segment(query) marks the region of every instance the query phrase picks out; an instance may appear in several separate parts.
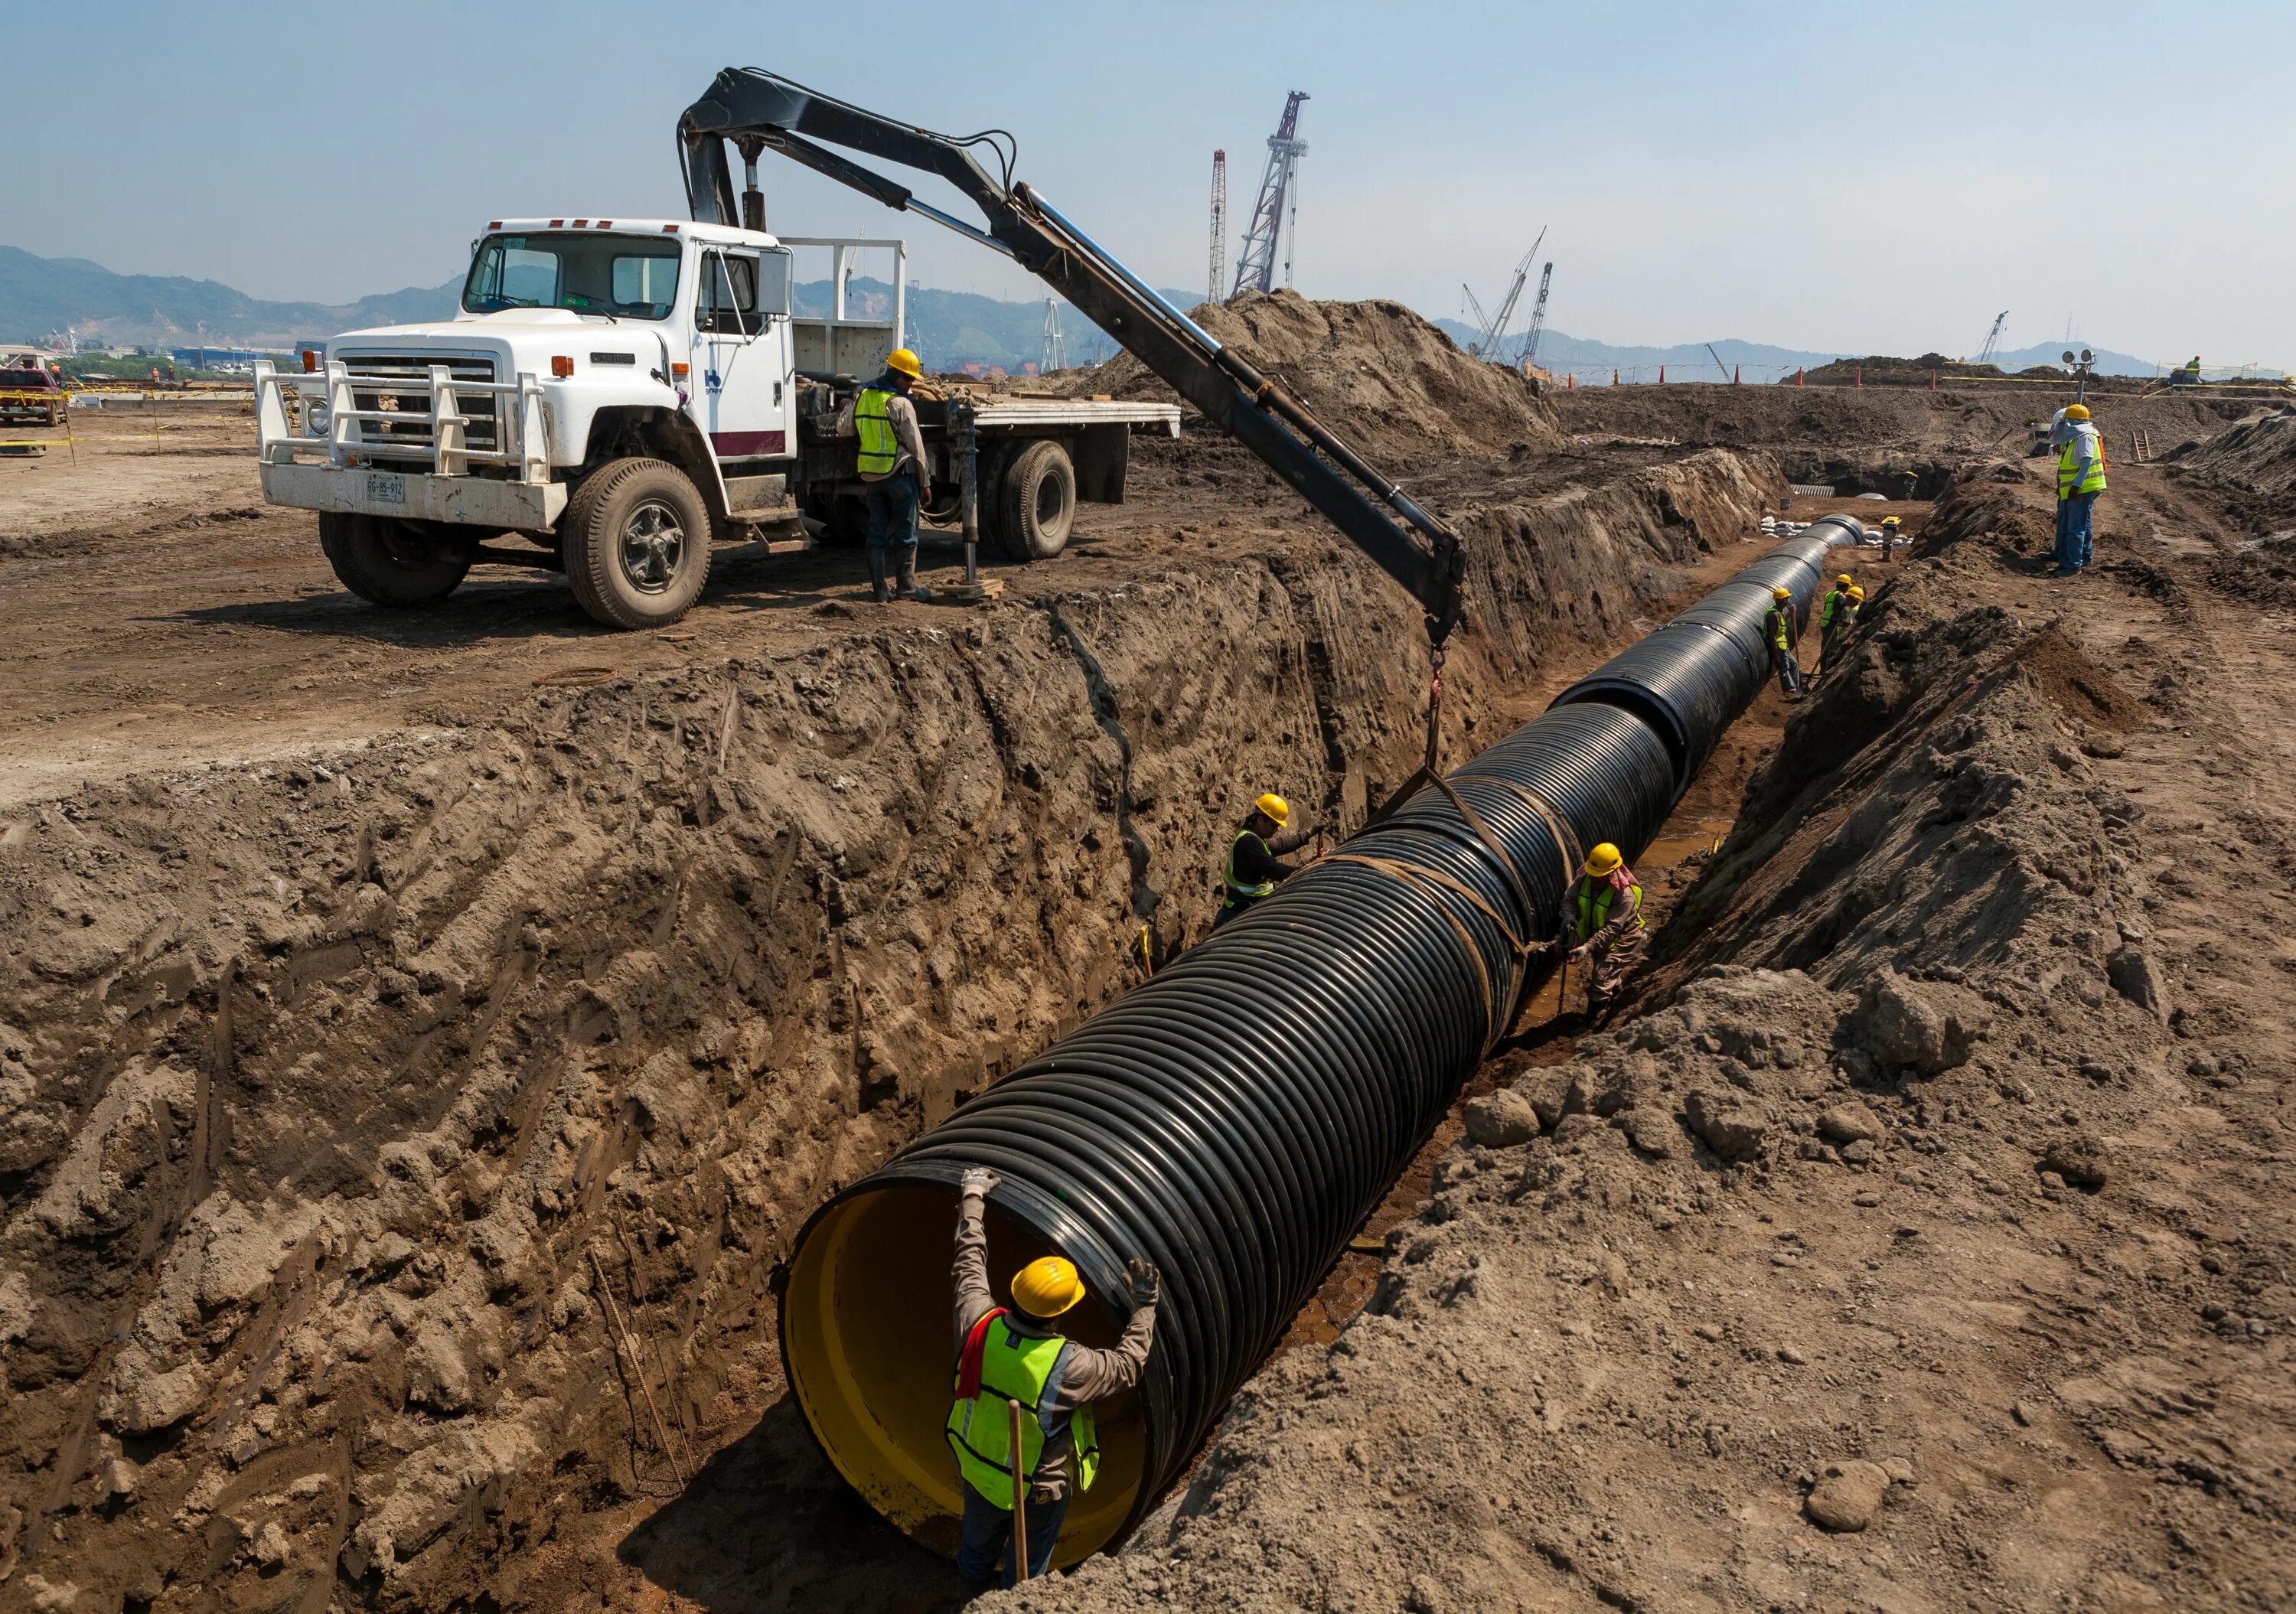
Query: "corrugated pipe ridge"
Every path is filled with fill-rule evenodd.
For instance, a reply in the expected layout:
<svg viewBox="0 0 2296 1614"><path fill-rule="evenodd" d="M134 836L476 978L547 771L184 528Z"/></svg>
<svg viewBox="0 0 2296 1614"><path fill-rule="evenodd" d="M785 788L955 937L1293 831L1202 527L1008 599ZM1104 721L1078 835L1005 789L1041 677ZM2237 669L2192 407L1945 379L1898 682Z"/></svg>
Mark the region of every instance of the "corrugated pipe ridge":
<svg viewBox="0 0 2296 1614"><path fill-rule="evenodd" d="M1564 692L1552 707L1167 966L824 1206L798 1236L782 1307L783 1348L792 1389L833 1462L882 1513L931 1544L950 1547L962 1495L942 1435L954 1364L947 1275L958 1176L980 1164L1002 1175L990 1210L990 1274L997 1290L1027 1258L1054 1250L1075 1261L1091 1293L1062 1326L1087 1343L1111 1343L1125 1315L1123 1261L1143 1255L1163 1274L1155 1342L1138 1392L1099 1410L1105 1464L1095 1489L1073 1499L1057 1561L1071 1563L1126 1533L1181 1471L1236 1389L1265 1358L1548 970L1529 949L1556 931L1561 902L1587 848L1608 840L1636 857L1767 673L1759 626L1776 583L1789 587L1798 623L1816 599L1828 542L1855 541L1858 524L1839 517L1799 536Z"/></svg>

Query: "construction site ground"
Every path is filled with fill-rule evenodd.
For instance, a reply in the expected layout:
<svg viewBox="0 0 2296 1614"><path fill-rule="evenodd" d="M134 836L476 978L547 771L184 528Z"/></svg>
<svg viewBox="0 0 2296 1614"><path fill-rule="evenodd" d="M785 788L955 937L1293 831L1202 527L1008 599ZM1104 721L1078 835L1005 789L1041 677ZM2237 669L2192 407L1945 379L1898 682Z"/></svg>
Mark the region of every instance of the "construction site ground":
<svg viewBox="0 0 2296 1614"><path fill-rule="evenodd" d="M0 463L0 555L12 604L0 702L1 1164L0 1603L45 1609L941 1609L965 1600L949 1566L880 1523L816 1451L779 1378L773 1272L809 1208L1126 985L1143 909L1162 948L1201 935L1223 828L1269 783L1342 832L1409 769L1424 687L1414 607L1238 448L1201 433L1136 449L1132 503L1084 509L1076 545L983 610L868 603L853 555L728 558L699 609L665 634L605 634L550 575L480 575L437 611L379 613L334 585L303 517L260 505L244 418L222 416ZM1458 520L1479 555L1445 741L1455 762L1534 713L1560 684L1760 553L1754 519L1815 471L1917 471L1919 503L1794 503L1906 517L1922 548L1893 567L1842 553L1873 594L1853 660L1799 708L1763 695L1641 864L1662 929L1628 1015L1595 1033L1542 999L1367 1227L1384 1250L1346 1257L1177 1493L1121 1552L1004 1604L1103 1608L2274 1608L2295 1594L2288 1272L2296 1148L2283 1105L2296 956L2276 930L2291 876L2290 620L2249 590L2269 478L2116 463L2091 574L2047 579L2043 463L1992 459L2019 430L1920 397L1675 387L1548 401L1493 434L1482 376L1441 373L1483 420L1407 422L1381 446L1418 497ZM1397 395L1443 355L1382 310L1272 305L1331 361Z"/></svg>

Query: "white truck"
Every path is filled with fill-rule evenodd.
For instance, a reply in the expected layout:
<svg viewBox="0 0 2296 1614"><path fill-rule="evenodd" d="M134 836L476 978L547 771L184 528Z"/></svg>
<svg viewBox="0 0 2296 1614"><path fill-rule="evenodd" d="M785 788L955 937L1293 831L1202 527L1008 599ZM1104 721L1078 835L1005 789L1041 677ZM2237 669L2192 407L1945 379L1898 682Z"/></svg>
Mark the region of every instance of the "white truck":
<svg viewBox="0 0 2296 1614"><path fill-rule="evenodd" d="M320 543L336 575L350 591L382 607L422 607L450 594L475 562L562 569L582 607L604 625L630 630L675 622L701 594L715 543L761 543L775 553L862 540L865 521L853 439L832 435L837 409L904 342L906 249L898 241L777 237L762 230L685 219L499 218L476 241L457 315L450 322L349 332L301 354L302 370L255 366L259 476L268 503L317 512ZM1132 430L1179 435L1177 405L1004 396L937 397L928 387L915 396L931 471L922 514L935 523L958 518L966 437L978 443L974 480L980 541L1016 560L1049 558L1066 545L1077 502L1121 503ZM851 313L847 288L863 250L892 253L890 307ZM814 316L796 312L793 249L829 250L831 306Z"/></svg>

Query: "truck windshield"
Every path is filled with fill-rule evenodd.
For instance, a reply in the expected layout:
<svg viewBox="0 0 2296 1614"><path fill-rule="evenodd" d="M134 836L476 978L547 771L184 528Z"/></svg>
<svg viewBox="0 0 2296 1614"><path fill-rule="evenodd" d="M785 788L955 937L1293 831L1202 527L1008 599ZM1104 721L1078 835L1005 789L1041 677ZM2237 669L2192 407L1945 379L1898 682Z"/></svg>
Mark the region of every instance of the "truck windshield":
<svg viewBox="0 0 2296 1614"><path fill-rule="evenodd" d="M675 304L681 248L675 239L572 231L487 236L475 255L462 300L463 310L482 314L519 307L550 307L652 320L668 318Z"/></svg>

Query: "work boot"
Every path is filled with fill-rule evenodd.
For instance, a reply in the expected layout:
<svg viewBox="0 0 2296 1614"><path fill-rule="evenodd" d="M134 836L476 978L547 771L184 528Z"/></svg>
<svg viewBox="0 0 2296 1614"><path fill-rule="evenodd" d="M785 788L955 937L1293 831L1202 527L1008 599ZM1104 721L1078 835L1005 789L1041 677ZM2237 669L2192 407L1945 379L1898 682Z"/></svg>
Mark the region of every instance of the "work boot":
<svg viewBox="0 0 2296 1614"><path fill-rule="evenodd" d="M909 544L899 546L898 586L902 595L922 602L929 602L931 598L930 592L917 583L915 571L917 553L916 545Z"/></svg>
<svg viewBox="0 0 2296 1614"><path fill-rule="evenodd" d="M870 546L866 552L867 563L872 580L873 601L879 604L889 602L887 556L882 546Z"/></svg>

